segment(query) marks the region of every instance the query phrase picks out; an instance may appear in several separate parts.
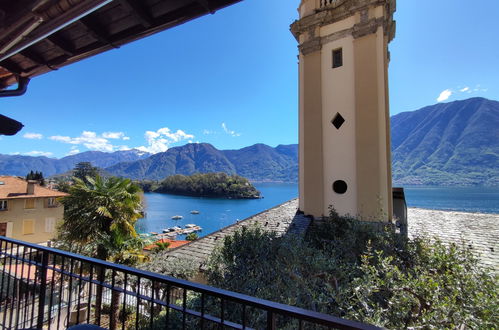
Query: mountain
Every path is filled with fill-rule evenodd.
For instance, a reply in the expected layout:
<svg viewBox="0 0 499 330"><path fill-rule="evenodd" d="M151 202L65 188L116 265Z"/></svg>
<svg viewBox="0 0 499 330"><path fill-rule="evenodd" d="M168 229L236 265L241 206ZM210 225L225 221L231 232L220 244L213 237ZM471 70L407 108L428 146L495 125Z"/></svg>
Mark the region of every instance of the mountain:
<svg viewBox="0 0 499 330"><path fill-rule="evenodd" d="M480 98L472 98L467 100L429 106L410 112L404 112L391 117L392 161L394 185L411 184L440 185L499 185L499 102ZM194 173L221 172L240 175L254 181L273 181L298 182L298 145L280 145L274 148L264 144L259 144L236 150L219 150L207 143L185 145L169 149L165 152L152 155L135 150L121 151L110 153L91 151L65 157L60 160L43 157L0 155L0 174L25 176L30 170L42 171L47 176L69 171L77 162L88 161L113 175L141 179L160 180L170 175L177 174L189 175Z"/></svg>
<svg viewBox="0 0 499 330"><path fill-rule="evenodd" d="M298 182L298 145L280 145L274 148L264 144L255 144L255 145L237 150L227 150L223 152L235 167L237 174L255 181L273 181L294 182Z"/></svg>
<svg viewBox="0 0 499 330"><path fill-rule="evenodd" d="M30 170L41 171L45 177L63 173L73 169L76 164L80 162L90 162L95 166L103 168L108 167L121 162L134 161L142 159L152 155L135 149L117 152L110 153L95 151L89 151L73 155L58 159L43 157L36 157L17 155L4 155L0 154L0 173L4 175L8 175L25 176Z"/></svg>
<svg viewBox="0 0 499 330"><path fill-rule="evenodd" d="M140 179L160 180L170 175L179 174L189 175L194 173L223 172L230 174L237 174L254 181L276 181L297 182L298 155L298 145L280 146L273 148L263 144L258 144L238 150L219 150L207 143L199 143L197 144L188 144L184 146L171 148L164 152L156 154L146 159L127 163L122 163L106 168L107 171L114 175Z"/></svg>
<svg viewBox="0 0 499 330"><path fill-rule="evenodd" d="M429 106L416 111L401 113L391 117L393 178L395 184L459 185L499 185L499 102L480 98L472 98L466 100Z"/></svg>
<svg viewBox="0 0 499 330"><path fill-rule="evenodd" d="M139 161L117 164L105 169L113 175L127 177L135 179L145 179L158 180L163 179L167 176L175 174L180 174L189 175L198 172L204 173L209 172L225 172L231 174L235 174L235 169L222 152L218 150L211 145L206 143L201 143L197 144L188 144L184 146L171 148L164 152L158 153Z"/></svg>

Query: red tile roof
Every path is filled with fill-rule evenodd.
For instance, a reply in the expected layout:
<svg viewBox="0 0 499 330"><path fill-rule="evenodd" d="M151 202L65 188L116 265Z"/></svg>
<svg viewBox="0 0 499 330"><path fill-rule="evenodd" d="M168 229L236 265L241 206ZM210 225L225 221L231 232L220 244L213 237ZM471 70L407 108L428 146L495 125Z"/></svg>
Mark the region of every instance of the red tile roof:
<svg viewBox="0 0 499 330"><path fill-rule="evenodd" d="M144 250L151 250L157 246L156 244L159 243L169 243L171 244L167 247L170 249L176 248L184 245L190 242L191 241L183 240L178 240L164 239L160 239L152 244L145 247L144 246Z"/></svg>
<svg viewBox="0 0 499 330"><path fill-rule="evenodd" d="M25 180L18 177L6 176L0 176L0 199L18 199L22 198L43 197L63 197L68 195L68 194L58 191L46 188L39 185L35 183L34 190L34 194L28 195L27 190L28 182Z"/></svg>

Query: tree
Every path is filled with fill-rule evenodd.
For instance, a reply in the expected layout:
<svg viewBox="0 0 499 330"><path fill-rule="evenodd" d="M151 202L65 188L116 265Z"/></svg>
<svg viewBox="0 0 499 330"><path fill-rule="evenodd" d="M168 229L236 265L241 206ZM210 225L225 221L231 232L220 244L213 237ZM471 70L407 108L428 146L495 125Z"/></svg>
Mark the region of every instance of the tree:
<svg viewBox="0 0 499 330"><path fill-rule="evenodd" d="M95 178L100 175L99 174L98 168L93 166L90 162L80 162L75 165L75 167L73 171L73 176L85 182L87 182L87 177L91 178Z"/></svg>
<svg viewBox="0 0 499 330"><path fill-rule="evenodd" d="M129 180L113 177L105 179L97 175L93 178L87 175L85 181L78 177L74 177L74 182L69 191L70 195L63 198L61 202L64 206L64 221L59 230L59 241L80 253L83 252L87 255L101 259L128 264L133 264L136 260L137 253L130 253L139 250L137 235L134 226L136 222L141 216L140 188ZM102 287L99 287L96 295L97 313L100 314L100 308L102 304ZM114 311L119 309L115 308L111 315L110 326L111 330L115 327L118 316ZM113 290L112 305L119 303L119 293ZM100 280L104 279L104 272L98 271Z"/></svg>
<svg viewBox="0 0 499 330"><path fill-rule="evenodd" d="M268 232L259 227L243 227L224 239L223 244L214 251L208 264L207 278L210 285L274 301L391 329L496 329L499 301L499 277L493 270L482 267L469 249L428 239L406 239L380 223L361 222L353 218L340 216L332 209L330 217L310 228L305 238L297 237L290 234L279 237L273 232ZM258 311L251 311L246 315L248 320L257 320L255 324L248 324L254 328L264 328L266 317ZM277 321L277 328L290 329L297 328L297 324L283 318ZM241 309L237 307L226 314L227 319L241 315ZM211 306L208 299L205 306Z"/></svg>
<svg viewBox="0 0 499 330"><path fill-rule="evenodd" d="M197 234L193 232L194 233L190 233L186 236L186 240L191 241L193 241L199 238L198 234Z"/></svg>
<svg viewBox="0 0 499 330"><path fill-rule="evenodd" d="M32 169L26 176L26 180L35 180L39 182L41 184L39 185L45 186L45 182L44 179L43 174L44 173L36 171L34 173Z"/></svg>
<svg viewBox="0 0 499 330"><path fill-rule="evenodd" d="M155 243L156 245L157 246L153 247L152 251L156 253L158 252L167 250L171 244L170 242L159 242L159 241Z"/></svg>

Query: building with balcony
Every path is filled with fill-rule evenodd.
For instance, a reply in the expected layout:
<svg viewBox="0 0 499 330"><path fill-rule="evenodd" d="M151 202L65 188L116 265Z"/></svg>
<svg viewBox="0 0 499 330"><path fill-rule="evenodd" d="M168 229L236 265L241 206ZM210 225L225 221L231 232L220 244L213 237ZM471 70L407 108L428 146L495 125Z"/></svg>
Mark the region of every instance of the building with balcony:
<svg viewBox="0 0 499 330"><path fill-rule="evenodd" d="M294 329L378 329L372 326L203 285L32 244L50 239L58 219L62 218L63 209L57 205L57 198L65 195L17 178L0 177L0 231L5 237L0 237L0 328L64 329L75 324L87 323L114 329L224 328L239 329L258 328L277 329L285 325ZM387 178L389 152L384 115L387 109L385 94L387 54L392 8L389 0L362 0L348 1L303 0L300 6L300 22L292 29L300 44L300 210L317 218L324 214L328 202L347 206L342 212L359 213L361 201L368 201L370 210L376 193L381 192L386 210L390 213L390 183ZM1 27L0 32L0 96L19 96L25 92L31 78L76 62L183 23L240 1L236 0L92 0L80 1L58 0L25 0L0 4ZM348 80L349 93L355 88L355 97L344 98L341 104L335 103L333 94L326 98L327 92L337 84L337 73L352 74L352 49L356 49L354 60L356 76L364 69L363 60L376 53L378 60L366 66L370 71L368 83L376 81L377 93L367 93L365 84L355 84L354 79ZM362 135L354 129L352 123L371 119L364 111L377 115L375 125ZM13 135L23 125L0 117L0 134ZM379 145L370 152L355 139L374 137ZM342 134L348 143L342 148L331 142L334 133ZM376 102L363 111L352 106L355 101ZM338 166L331 161L332 155L338 153L347 160ZM362 28L362 34L353 46L350 36L357 28ZM356 187L371 188L367 197L358 193ZM356 157L367 160L367 164L356 166ZM132 318L112 316L120 310ZM331 54L334 61L331 68L327 58ZM382 153L375 159L368 158L378 151ZM283 229L283 224L265 222ZM17 83L18 89L6 88ZM376 165L371 172L368 165ZM188 304L194 298L197 304ZM307 41L310 54L305 50ZM318 37L313 34L322 29Z"/></svg>
<svg viewBox="0 0 499 330"><path fill-rule="evenodd" d="M58 198L66 196L68 194L40 186L37 181L27 181L18 177L4 176L0 176L0 235L33 243L45 243L53 238L56 230L57 223L63 219L63 206L58 202Z"/></svg>

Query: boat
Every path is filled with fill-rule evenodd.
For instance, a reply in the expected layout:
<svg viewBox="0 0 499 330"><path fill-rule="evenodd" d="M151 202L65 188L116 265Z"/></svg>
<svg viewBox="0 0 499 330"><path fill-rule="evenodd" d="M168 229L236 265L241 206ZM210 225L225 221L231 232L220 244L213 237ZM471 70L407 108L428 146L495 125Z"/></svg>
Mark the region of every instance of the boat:
<svg viewBox="0 0 499 330"><path fill-rule="evenodd" d="M197 226L194 224L187 224L186 223L185 228L193 228Z"/></svg>
<svg viewBox="0 0 499 330"><path fill-rule="evenodd" d="M189 213L194 214L200 214L200 211L196 210L193 210Z"/></svg>
<svg viewBox="0 0 499 330"><path fill-rule="evenodd" d="M179 220L183 218L183 216L179 215L174 215L176 216L172 216L171 219L175 220Z"/></svg>
<svg viewBox="0 0 499 330"><path fill-rule="evenodd" d="M185 234L189 234L194 232L196 230L190 229L188 230L184 230L183 234L184 233Z"/></svg>
<svg viewBox="0 0 499 330"><path fill-rule="evenodd" d="M175 227L171 227L172 231L177 231L182 229L182 228L178 226L173 226Z"/></svg>

